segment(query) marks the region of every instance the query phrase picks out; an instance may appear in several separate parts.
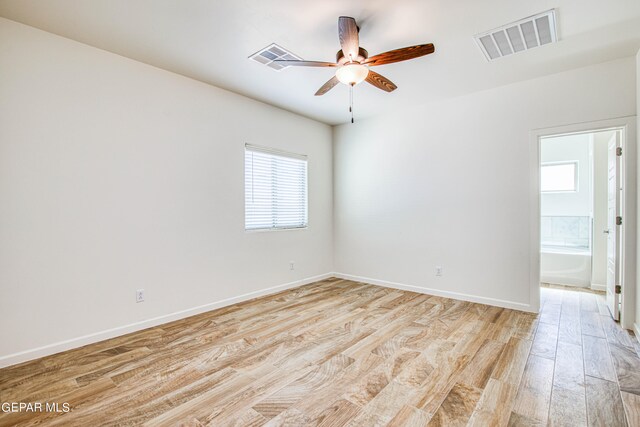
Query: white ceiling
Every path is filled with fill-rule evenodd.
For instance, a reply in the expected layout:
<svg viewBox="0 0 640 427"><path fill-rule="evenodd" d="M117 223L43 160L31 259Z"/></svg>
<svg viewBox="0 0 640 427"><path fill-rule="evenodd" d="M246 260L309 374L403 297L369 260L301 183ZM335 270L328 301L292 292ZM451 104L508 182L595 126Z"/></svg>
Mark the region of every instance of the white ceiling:
<svg viewBox="0 0 640 427"><path fill-rule="evenodd" d="M337 19L339 15L354 16L360 27L360 43L372 55L395 48L430 42L435 44L437 53L410 61L377 67L377 71L396 83L399 89L392 93L385 93L365 83L355 87L355 119L407 106L425 103L604 61L634 55L640 47L640 1L636 0L455 0L152 0L0 0L1 16L239 93L330 124L348 122L348 87L340 85L321 98L312 95L334 72L328 68L290 68L277 72L246 58L273 41L308 60L333 61L338 48ZM559 42L488 63L472 40L473 35L552 8L557 9Z"/></svg>

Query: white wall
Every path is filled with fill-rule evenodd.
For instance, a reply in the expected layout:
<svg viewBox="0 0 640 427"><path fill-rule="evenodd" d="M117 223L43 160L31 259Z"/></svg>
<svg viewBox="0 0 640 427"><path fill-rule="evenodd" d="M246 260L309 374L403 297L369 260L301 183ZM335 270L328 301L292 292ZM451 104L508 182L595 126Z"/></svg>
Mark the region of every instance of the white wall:
<svg viewBox="0 0 640 427"><path fill-rule="evenodd" d="M592 191L591 142L591 136L587 133L577 135L567 135L551 138L546 138L541 141L541 164L568 161L578 161L578 187L576 192L546 193L541 193L541 216L590 216L592 212Z"/></svg>
<svg viewBox="0 0 640 427"><path fill-rule="evenodd" d="M332 136L330 127L247 98L8 20L0 19L0 365L123 332L118 330L14 357L8 355L147 320L330 272L332 268ZM244 228L244 144L248 142L309 155L309 228L305 230L245 233ZM136 305L134 297L136 288L146 289L146 302ZM289 261L295 261L296 271L289 271Z"/></svg>
<svg viewBox="0 0 640 427"><path fill-rule="evenodd" d="M530 269L537 268L531 264L530 223L532 185L530 181L530 132L535 129L633 115L636 110L635 78L635 59L627 58L502 87L430 105L398 111L391 115L340 126L334 130L334 238L336 271L349 275L451 295L514 307L530 308ZM443 277L435 277L435 265L443 266Z"/></svg>

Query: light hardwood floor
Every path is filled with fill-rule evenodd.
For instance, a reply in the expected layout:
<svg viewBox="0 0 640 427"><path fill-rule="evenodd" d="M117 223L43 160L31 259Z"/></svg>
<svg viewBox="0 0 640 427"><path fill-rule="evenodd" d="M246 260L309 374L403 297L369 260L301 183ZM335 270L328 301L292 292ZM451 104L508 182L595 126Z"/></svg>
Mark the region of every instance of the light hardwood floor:
<svg viewBox="0 0 640 427"><path fill-rule="evenodd" d="M524 425L611 426L640 425L640 363L638 342L609 318L600 296L543 287L540 316L515 311L335 279L328 280L261 298L92 345L0 370L0 402L68 402L73 410L67 414L0 413L0 425L33 425L96 426L100 425L273 426L287 425L342 426L479 426Z"/></svg>

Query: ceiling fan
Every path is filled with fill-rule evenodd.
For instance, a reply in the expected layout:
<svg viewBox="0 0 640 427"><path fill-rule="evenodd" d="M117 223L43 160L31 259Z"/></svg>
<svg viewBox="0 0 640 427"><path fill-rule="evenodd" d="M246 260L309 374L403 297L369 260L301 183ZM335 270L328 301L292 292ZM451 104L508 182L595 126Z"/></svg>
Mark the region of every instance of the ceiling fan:
<svg viewBox="0 0 640 427"><path fill-rule="evenodd" d="M314 96L320 96L325 94L340 82L348 85L352 88L363 81L367 82L376 87L387 92L393 92L397 87L393 82L381 75L369 69L369 67L383 65L412 59L433 53L436 49L432 43L412 46L393 50L369 57L367 50L359 46L359 29L354 18L343 16L338 18L338 32L341 49L336 53L336 63L331 62L296 60L280 60L274 61L285 66L330 67L337 67L336 74L316 92ZM352 104L349 111L353 113Z"/></svg>

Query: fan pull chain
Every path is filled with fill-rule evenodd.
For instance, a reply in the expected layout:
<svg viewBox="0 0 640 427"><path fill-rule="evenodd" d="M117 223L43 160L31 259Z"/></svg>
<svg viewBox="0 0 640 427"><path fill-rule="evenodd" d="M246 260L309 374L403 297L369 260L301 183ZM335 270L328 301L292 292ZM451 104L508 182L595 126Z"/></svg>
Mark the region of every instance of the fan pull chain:
<svg viewBox="0 0 640 427"><path fill-rule="evenodd" d="M353 91L354 83L350 84L350 102L349 111L351 114L351 123L354 123L353 110Z"/></svg>

